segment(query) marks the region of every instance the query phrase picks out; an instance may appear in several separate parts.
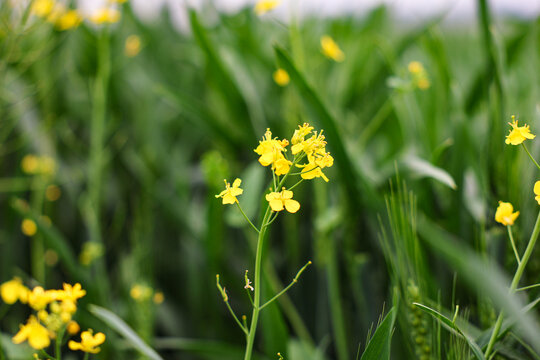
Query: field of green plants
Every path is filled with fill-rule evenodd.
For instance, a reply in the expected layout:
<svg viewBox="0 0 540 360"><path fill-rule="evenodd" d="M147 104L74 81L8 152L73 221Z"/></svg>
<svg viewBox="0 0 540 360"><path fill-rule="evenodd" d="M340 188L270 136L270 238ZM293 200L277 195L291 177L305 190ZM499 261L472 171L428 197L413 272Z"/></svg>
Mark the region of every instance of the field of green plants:
<svg viewBox="0 0 540 360"><path fill-rule="evenodd" d="M297 18L292 10L285 20L275 15L279 2L265 0L230 15L217 11L211 2L188 13L188 32L177 31L166 10L154 22L142 22L127 1L114 0L94 14L81 13L70 1L0 1L0 360L63 359L339 360L540 359L540 246L535 246L540 230L540 142L533 137L540 132L540 19L494 18L487 0L477 0L477 19L467 24L447 25L442 15L420 23L400 23L382 6L360 17Z"/></svg>

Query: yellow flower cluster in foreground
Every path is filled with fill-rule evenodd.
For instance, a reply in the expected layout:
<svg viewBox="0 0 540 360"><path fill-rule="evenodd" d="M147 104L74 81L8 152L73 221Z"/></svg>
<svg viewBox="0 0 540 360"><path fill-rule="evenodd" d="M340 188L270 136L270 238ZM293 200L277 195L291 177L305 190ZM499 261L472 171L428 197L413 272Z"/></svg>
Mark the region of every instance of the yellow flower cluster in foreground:
<svg viewBox="0 0 540 360"><path fill-rule="evenodd" d="M77 310L77 301L87 294L80 284L71 285L64 283L62 290L46 290L40 286L36 286L31 290L25 286L19 278L15 278L0 285L0 296L5 304L12 305L18 301L29 306L34 312L24 325L20 324L20 331L12 338L13 342L17 344L27 341L31 347L37 350L45 349L51 344L51 340L55 338L65 330L72 335L76 334L81 328L71 319ZM97 346L104 342L105 334L99 333L93 337L89 336L86 331L81 334L82 340L81 344L70 341L69 347L73 350L80 350L91 353L96 353L100 350Z"/></svg>
<svg viewBox="0 0 540 360"><path fill-rule="evenodd" d="M313 127L305 123L295 130L291 140L285 139L280 140L272 136L272 132L268 129L254 151L259 155L258 161L262 166L269 167L273 173L274 181L282 176L287 177L291 175L299 175L303 181L321 177L324 181L329 182L328 177L324 174L323 169L333 166L334 159L326 149L326 143L325 136L320 132L314 131ZM297 201L292 199L294 193L284 187L278 192L276 188L265 196L272 211L278 212L284 209L292 213L297 212L301 206ZM237 196L241 195L244 190L240 188L241 180L237 178L231 186L225 179L225 189L215 198L222 198L222 204L238 204ZM300 173L292 174L290 170L295 167L302 169ZM287 155L289 144L292 158Z"/></svg>

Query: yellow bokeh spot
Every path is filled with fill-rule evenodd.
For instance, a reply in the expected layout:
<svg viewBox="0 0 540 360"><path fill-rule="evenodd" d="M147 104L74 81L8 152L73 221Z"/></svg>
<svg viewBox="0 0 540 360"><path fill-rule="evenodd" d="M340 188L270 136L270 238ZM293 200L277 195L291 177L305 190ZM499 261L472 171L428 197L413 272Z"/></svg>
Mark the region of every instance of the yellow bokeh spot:
<svg viewBox="0 0 540 360"><path fill-rule="evenodd" d="M45 196L47 200L53 202L57 200L61 197L61 189L56 185L48 185L45 192Z"/></svg>
<svg viewBox="0 0 540 360"><path fill-rule="evenodd" d="M29 219L24 219L21 224L21 230L25 236L33 236L36 234L37 230L37 226L35 222L33 220Z"/></svg>
<svg viewBox="0 0 540 360"><path fill-rule="evenodd" d="M279 68L281 69L277 69L273 74L273 78L276 83L281 86L285 86L289 84L290 80L289 74L283 69Z"/></svg>
<svg viewBox="0 0 540 360"><path fill-rule="evenodd" d="M125 44L124 52L127 57L134 57L139 54L139 53L141 49L141 41L139 36L135 35L131 35L126 39Z"/></svg>

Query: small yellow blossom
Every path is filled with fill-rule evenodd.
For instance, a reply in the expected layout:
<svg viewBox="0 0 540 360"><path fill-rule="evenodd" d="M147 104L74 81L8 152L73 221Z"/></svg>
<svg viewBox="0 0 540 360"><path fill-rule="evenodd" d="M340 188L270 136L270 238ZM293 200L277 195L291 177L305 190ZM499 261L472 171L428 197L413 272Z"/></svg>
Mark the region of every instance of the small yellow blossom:
<svg viewBox="0 0 540 360"><path fill-rule="evenodd" d="M59 258L57 252L51 249L47 249L44 254L44 260L46 264L47 265L51 267L56 265L58 262Z"/></svg>
<svg viewBox="0 0 540 360"><path fill-rule="evenodd" d="M98 347L105 341L106 337L103 333L100 332L94 335L91 329L88 330L81 333L81 342L76 342L72 340L69 341L68 345L70 349L75 351L78 350L89 353L95 354L102 350Z"/></svg>
<svg viewBox="0 0 540 360"><path fill-rule="evenodd" d="M345 54L343 52L334 40L330 36L326 35L320 39L322 51L326 57L338 62L342 62L345 58Z"/></svg>
<svg viewBox="0 0 540 360"><path fill-rule="evenodd" d="M22 301L20 302L27 303L29 289L24 286L20 278L16 277L0 285L0 295L3 301L7 304L13 304L17 301Z"/></svg>
<svg viewBox="0 0 540 360"><path fill-rule="evenodd" d="M131 288L130 292L130 296L135 300L139 302L143 302L151 298L153 293L153 292L152 288L146 285L142 284L136 284Z"/></svg>
<svg viewBox="0 0 540 360"><path fill-rule="evenodd" d="M518 125L518 121L516 120L514 115L512 115L512 123L507 123L512 126L512 130L510 132L506 137L505 144L518 145L522 143L527 139L534 139L535 135L531 133L528 124L520 127Z"/></svg>
<svg viewBox="0 0 540 360"><path fill-rule="evenodd" d="M79 260L82 265L87 266L91 265L93 261L97 259L102 256L104 251L103 247L100 243L93 241L88 241L83 244L82 250L79 256Z"/></svg>
<svg viewBox="0 0 540 360"><path fill-rule="evenodd" d="M35 222L33 220L29 219L24 219L21 224L21 230L25 236L34 236L37 232L37 226Z"/></svg>
<svg viewBox="0 0 540 360"><path fill-rule="evenodd" d="M134 57L139 54L139 53L141 49L141 41L139 36L135 35L131 35L126 39L125 43L124 52L127 57Z"/></svg>
<svg viewBox="0 0 540 360"><path fill-rule="evenodd" d="M499 201L499 205L496 211L495 218L496 221L506 226L509 225L513 225L515 220L519 215L519 211L515 212L513 212L513 208L512 203Z"/></svg>
<svg viewBox="0 0 540 360"><path fill-rule="evenodd" d="M115 23L119 21L121 16L119 11L115 9L109 8L102 8L93 14L90 18L91 21L96 24Z"/></svg>
<svg viewBox="0 0 540 360"><path fill-rule="evenodd" d="M48 304L55 300L56 296L56 292L51 290L45 290L40 286L35 286L28 294L28 305L37 311L45 309Z"/></svg>
<svg viewBox="0 0 540 360"><path fill-rule="evenodd" d="M232 188L230 185L226 180L224 180L226 188L226 189L221 192L220 194L214 196L217 198L222 198L222 204L231 204L238 203L238 201L236 197L242 194L244 190L240 188L241 183L241 179L237 178L233 183Z"/></svg>
<svg viewBox="0 0 540 360"><path fill-rule="evenodd" d="M80 283L76 283L76 284L72 286L72 285L65 283L63 285L63 290L61 290L57 291L57 293L56 300L67 301L65 300L74 302L83 297L86 295L86 292L82 287Z"/></svg>
<svg viewBox="0 0 540 360"><path fill-rule="evenodd" d="M61 197L61 190L58 186L53 184L48 186L47 187L45 191L45 196L48 201L53 202L57 200Z"/></svg>
<svg viewBox="0 0 540 360"><path fill-rule="evenodd" d="M76 334L80 331L80 327L78 323L77 322L72 320L72 321L69 322L66 328L67 332L71 335L75 335Z"/></svg>
<svg viewBox="0 0 540 360"><path fill-rule="evenodd" d="M57 29L61 31L70 30L68 29L76 28L82 22L82 18L78 11L74 10L70 10L59 16L55 23Z"/></svg>
<svg viewBox="0 0 540 360"><path fill-rule="evenodd" d="M264 166L272 165L271 168L276 175L283 175L288 173L292 162L286 159L282 153L286 151L286 147L289 143L287 139L279 140L275 137L273 140L271 130L267 129L262 141L259 141L259 144L254 151L260 155L259 160L260 164Z"/></svg>
<svg viewBox="0 0 540 360"><path fill-rule="evenodd" d="M155 304L159 304L158 305L163 303L165 298L164 297L164 293L160 291L154 294L153 301Z"/></svg>
<svg viewBox="0 0 540 360"><path fill-rule="evenodd" d="M38 321L35 316L30 316L30 317L26 325L20 325L20 331L11 339L15 344L19 344L27 340L31 347L37 350L47 348L50 344L49 330L43 326Z"/></svg>
<svg viewBox="0 0 540 360"><path fill-rule="evenodd" d="M254 8L254 12L258 15L260 16L272 10L276 7L280 5L281 1L282 0L261 0L259 1L258 1Z"/></svg>
<svg viewBox="0 0 540 360"><path fill-rule="evenodd" d="M418 61L411 61L408 65L408 70L412 77L412 82L413 86L418 88L422 90L425 90L429 88L431 84L429 80L427 72L424 67L422 63Z"/></svg>
<svg viewBox="0 0 540 360"><path fill-rule="evenodd" d="M533 189L535 196L536 194L535 199L538 203L540 206L540 181L536 181Z"/></svg>
<svg viewBox="0 0 540 360"><path fill-rule="evenodd" d="M289 84L290 80L289 74L283 69L279 68L273 74L273 78L276 83L280 86L285 86Z"/></svg>
<svg viewBox="0 0 540 360"><path fill-rule="evenodd" d="M266 195L266 199L269 203L271 209L277 212L281 211L285 208L288 212L293 213L297 212L299 210L300 206L299 202L292 199L293 195L293 192L284 188L283 188L281 192L272 192Z"/></svg>
<svg viewBox="0 0 540 360"><path fill-rule="evenodd" d="M31 7L31 12L35 15L41 17L45 17L49 15L53 9L55 2L54 0L34 0Z"/></svg>
<svg viewBox="0 0 540 360"><path fill-rule="evenodd" d="M29 154L24 156L21 162L21 167L23 171L24 172L28 174L34 174L38 172L39 165L39 161L37 156L32 154Z"/></svg>

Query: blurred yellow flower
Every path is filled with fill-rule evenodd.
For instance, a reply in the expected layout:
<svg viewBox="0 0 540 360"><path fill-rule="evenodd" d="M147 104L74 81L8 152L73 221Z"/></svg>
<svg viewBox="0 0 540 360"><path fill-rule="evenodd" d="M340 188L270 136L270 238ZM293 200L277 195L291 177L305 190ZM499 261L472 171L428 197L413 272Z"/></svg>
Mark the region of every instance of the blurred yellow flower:
<svg viewBox="0 0 540 360"><path fill-rule="evenodd" d="M31 154L29 154L24 156L21 162L21 167L23 171L27 174L32 175L39 175L37 174L46 175L53 175L56 170L56 162L52 157L48 156L38 156Z"/></svg>
<svg viewBox="0 0 540 360"><path fill-rule="evenodd" d="M345 59L345 55L335 41L329 36L325 35L320 40L322 51L325 56L335 61L340 62Z"/></svg>
<svg viewBox="0 0 540 360"><path fill-rule="evenodd" d="M515 212L513 212L513 208L512 203L499 201L499 205L496 211L495 218L496 221L506 226L509 225L513 225L515 220L519 215L519 211Z"/></svg>
<svg viewBox="0 0 540 360"><path fill-rule="evenodd" d="M75 321L70 321L67 326L66 328L67 332L71 335L75 335L76 334L80 331L80 327L78 323Z"/></svg>
<svg viewBox="0 0 540 360"><path fill-rule="evenodd" d="M540 206L540 181L536 181L536 182L533 189L535 196L536 194L535 199L538 203Z"/></svg>
<svg viewBox="0 0 540 360"><path fill-rule="evenodd" d="M254 12L259 16L264 14L272 10L276 7L280 5L281 1L282 0L261 0L259 1L258 1L254 8Z"/></svg>
<svg viewBox="0 0 540 360"><path fill-rule="evenodd" d="M507 123L512 126L512 130L510 132L506 137L505 144L518 145L522 143L527 139L534 139L535 135L531 133L528 124L520 127L518 125L518 121L516 120L514 115L512 115L512 123Z"/></svg>
<svg viewBox="0 0 540 360"><path fill-rule="evenodd" d="M55 23L58 30L63 31L71 29L76 27L82 22L82 18L78 12L79 11L73 10L69 10L63 14L57 19Z"/></svg>
<svg viewBox="0 0 540 360"><path fill-rule="evenodd" d="M164 301L164 296L163 292L157 292L154 294L153 301L154 303L160 305L158 304L162 304Z"/></svg>
<svg viewBox="0 0 540 360"><path fill-rule="evenodd" d="M26 325L20 325L20 331L11 339L15 344L19 344L27 340L31 347L37 350L47 348L50 344L49 330L43 326L38 321L35 316L30 316L30 317Z"/></svg>
<svg viewBox="0 0 540 360"><path fill-rule="evenodd" d="M273 78L276 83L281 86L285 86L289 84L290 80L289 74L283 69L279 68L273 74Z"/></svg>
<svg viewBox="0 0 540 360"><path fill-rule="evenodd" d="M220 194L214 196L217 198L222 198L222 204L233 204L238 202L237 198L235 198L243 193L243 189L240 188L241 183L241 179L237 178L233 183L232 188L230 185L226 180L224 180L226 188L226 189L221 192Z"/></svg>
<svg viewBox="0 0 540 360"><path fill-rule="evenodd" d="M105 341L106 337L103 333L100 332L94 335L93 336L93 331L90 329L81 333L81 342L79 343L72 340L69 341L68 345L70 349L75 351L78 350L89 353L95 354L102 350L98 347Z"/></svg>
<svg viewBox="0 0 540 360"><path fill-rule="evenodd" d="M282 211L285 208L288 212L293 213L297 212L299 210L300 206L299 202L292 199L293 195L293 192L284 188L283 188L281 192L272 192L266 195L266 199L269 203L271 209L276 212Z"/></svg>
<svg viewBox="0 0 540 360"><path fill-rule="evenodd" d="M79 260L82 265L87 266L91 265L93 261L97 259L102 256L104 251L103 247L100 243L93 241L88 241L83 244L82 250L79 256Z"/></svg>
<svg viewBox="0 0 540 360"><path fill-rule="evenodd" d="M431 85L426 71L422 63L418 61L411 61L408 65L408 70L412 76L412 82L414 86L422 90L428 89Z"/></svg>
<svg viewBox="0 0 540 360"><path fill-rule="evenodd" d="M55 300L56 292L49 290L44 290L44 288L40 286L35 286L28 294L28 305L37 311L42 310L50 303Z"/></svg>
<svg viewBox="0 0 540 360"><path fill-rule="evenodd" d="M37 230L37 226L35 222L33 220L29 219L24 219L21 224L21 230L24 235L29 236L33 236L36 234Z"/></svg>
<svg viewBox="0 0 540 360"><path fill-rule="evenodd" d="M27 303L29 289L24 286L20 278L16 277L0 285L0 295L5 304L13 304L19 300L24 303Z"/></svg>
<svg viewBox="0 0 540 360"><path fill-rule="evenodd" d="M55 1L53 0L33 0L31 8L31 12L35 15L41 17L45 17L49 15L53 9L55 5Z"/></svg>
<svg viewBox="0 0 540 360"><path fill-rule="evenodd" d="M140 52L141 48L141 41L138 35L131 35L126 39L125 44L124 52L127 57L134 57Z"/></svg>
<svg viewBox="0 0 540 360"><path fill-rule="evenodd" d="M39 167L39 162L38 157L32 154L29 154L24 156L21 162L21 167L23 171L24 172L28 174L36 174Z"/></svg>
<svg viewBox="0 0 540 360"><path fill-rule="evenodd" d="M90 21L91 21L96 24L115 23L119 21L121 16L120 12L118 10L110 8L103 8L101 9L100 9L96 12L90 17Z"/></svg>
<svg viewBox="0 0 540 360"><path fill-rule="evenodd" d="M61 191L59 187L56 185L53 184L48 186L47 187L45 191L45 196L47 200L53 202L59 199L61 195Z"/></svg>
<svg viewBox="0 0 540 360"><path fill-rule="evenodd" d="M151 298L153 294L153 292L152 288L144 284L136 284L131 288L130 292L130 296L135 300L139 302L142 302L147 300Z"/></svg>

